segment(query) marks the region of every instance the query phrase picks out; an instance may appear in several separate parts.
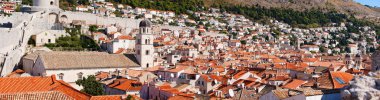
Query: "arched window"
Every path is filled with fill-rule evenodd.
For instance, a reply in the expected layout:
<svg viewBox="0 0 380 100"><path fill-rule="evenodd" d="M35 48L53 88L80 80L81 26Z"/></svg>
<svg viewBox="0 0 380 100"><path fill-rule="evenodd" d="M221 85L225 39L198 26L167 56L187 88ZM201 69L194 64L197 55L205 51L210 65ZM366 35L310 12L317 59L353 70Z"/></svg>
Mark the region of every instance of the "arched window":
<svg viewBox="0 0 380 100"><path fill-rule="evenodd" d="M145 39L145 44L148 44L148 39Z"/></svg>
<svg viewBox="0 0 380 100"><path fill-rule="evenodd" d="M149 64L146 64L146 68L149 68Z"/></svg>

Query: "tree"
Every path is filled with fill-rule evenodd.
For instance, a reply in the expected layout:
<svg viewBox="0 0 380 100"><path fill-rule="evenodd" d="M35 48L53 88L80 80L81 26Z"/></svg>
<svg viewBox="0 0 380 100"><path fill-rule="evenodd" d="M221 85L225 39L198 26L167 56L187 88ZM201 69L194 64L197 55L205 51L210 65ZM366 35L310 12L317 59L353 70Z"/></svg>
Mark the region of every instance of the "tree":
<svg viewBox="0 0 380 100"><path fill-rule="evenodd" d="M320 53L321 51L322 53L327 51L325 49L323 46L319 46Z"/></svg>
<svg viewBox="0 0 380 100"><path fill-rule="evenodd" d="M80 91L87 93L91 95L97 96L98 95L103 95L104 93L104 89L102 88L102 84L100 82L96 81L96 77L93 75L89 75L87 78L83 77L83 78L76 81L76 84L80 86L81 86L85 87Z"/></svg>
<svg viewBox="0 0 380 100"><path fill-rule="evenodd" d="M257 40L257 36L252 36L252 40L255 40L253 41Z"/></svg>
<svg viewBox="0 0 380 100"><path fill-rule="evenodd" d="M130 95L128 95L126 99L127 100L134 100L134 98Z"/></svg>
<svg viewBox="0 0 380 100"><path fill-rule="evenodd" d="M17 5L15 9L16 12L21 12L21 5Z"/></svg>
<svg viewBox="0 0 380 100"><path fill-rule="evenodd" d="M98 30L98 26L96 25L90 25L89 27L89 31L92 32L94 32Z"/></svg>
<svg viewBox="0 0 380 100"><path fill-rule="evenodd" d="M78 4L85 5L89 5L90 4L89 0L78 0L78 2L77 0Z"/></svg>
<svg viewBox="0 0 380 100"><path fill-rule="evenodd" d="M241 44L245 45L247 43L246 40L241 40L241 42L240 40Z"/></svg>
<svg viewBox="0 0 380 100"><path fill-rule="evenodd" d="M33 4L33 0L22 0L22 4L27 5L32 5Z"/></svg>

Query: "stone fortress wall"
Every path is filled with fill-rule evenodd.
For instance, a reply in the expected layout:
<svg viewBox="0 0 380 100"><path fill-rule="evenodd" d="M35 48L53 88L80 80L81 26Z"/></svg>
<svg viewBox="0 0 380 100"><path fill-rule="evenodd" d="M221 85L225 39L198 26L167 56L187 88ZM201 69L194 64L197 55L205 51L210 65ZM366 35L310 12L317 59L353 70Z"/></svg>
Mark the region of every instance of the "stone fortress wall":
<svg viewBox="0 0 380 100"><path fill-rule="evenodd" d="M14 14L10 17L5 17L1 18L0 23L12 23L11 27L1 27L0 30L1 35L0 38L0 70L0 76L3 76L13 71L16 65L17 66L20 61L21 57L25 54L28 40L31 35L36 32L41 30L45 30L43 26L45 25L40 22L44 22L43 18L40 17L44 15L40 13L29 14L27 13L12 13Z"/></svg>
<svg viewBox="0 0 380 100"><path fill-rule="evenodd" d="M0 27L0 76L4 76L8 74L14 70L18 65L21 59L26 52L27 44L28 41L31 36L52 29L56 22L55 19L60 23L71 23L76 20L86 21L84 22L88 25L93 24L108 26L116 24L118 26L124 29L124 33L128 33L132 31L132 29L136 29L139 27L138 24L141 20L132 19L126 18L115 18L98 16L94 14L80 12L62 11L53 3L53 5L48 5L52 1L56 1L54 0L34 0L34 2L41 2L35 4L31 8L31 12L27 13L16 12L11 15L13 16L0 16L0 24L7 24L11 23L11 27ZM46 3L41 4L42 1Z"/></svg>

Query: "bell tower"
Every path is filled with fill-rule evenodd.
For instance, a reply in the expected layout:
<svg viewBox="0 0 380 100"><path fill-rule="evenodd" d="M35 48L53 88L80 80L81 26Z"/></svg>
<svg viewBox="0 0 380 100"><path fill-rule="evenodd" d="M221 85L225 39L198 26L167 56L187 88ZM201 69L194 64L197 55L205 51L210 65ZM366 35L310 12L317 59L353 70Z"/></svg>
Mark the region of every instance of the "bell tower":
<svg viewBox="0 0 380 100"><path fill-rule="evenodd" d="M154 55L153 57L154 52L153 41L154 37L152 33L151 28L152 23L148 20L144 20L140 22L139 27L139 34L136 35L136 47L135 45L136 51L136 57L140 64L143 69L155 66L153 65Z"/></svg>

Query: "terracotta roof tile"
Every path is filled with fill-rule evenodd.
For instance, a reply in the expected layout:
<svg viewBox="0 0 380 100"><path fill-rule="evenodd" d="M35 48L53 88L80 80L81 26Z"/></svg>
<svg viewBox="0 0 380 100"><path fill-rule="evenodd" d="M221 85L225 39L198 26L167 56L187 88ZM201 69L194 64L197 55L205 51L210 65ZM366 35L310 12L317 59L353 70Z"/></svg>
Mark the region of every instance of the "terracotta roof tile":
<svg viewBox="0 0 380 100"><path fill-rule="evenodd" d="M177 96L173 96L168 99L169 100L194 100L194 98L192 97L183 96L179 95L175 95Z"/></svg>
<svg viewBox="0 0 380 100"><path fill-rule="evenodd" d="M115 95L111 95L109 96L105 95L103 96L95 96L91 97L91 99L89 100L122 100L122 97L120 96Z"/></svg>
<svg viewBox="0 0 380 100"><path fill-rule="evenodd" d="M283 88L293 89L297 89L298 88L302 85L308 82L306 81L295 79L293 79L293 81L283 86Z"/></svg>
<svg viewBox="0 0 380 100"><path fill-rule="evenodd" d="M9 93L7 94L13 93L18 94L16 93L27 92L39 92L54 91L58 91L75 99L81 99L79 100L85 99L89 99L90 97L90 95L83 93L79 91L68 85L68 84L61 81L57 81L55 78L55 75L48 77L27 77L7 78L0 78L0 94Z"/></svg>
<svg viewBox="0 0 380 100"><path fill-rule="evenodd" d="M118 37L118 39L125 40L135 40L132 36L126 35L122 35Z"/></svg>
<svg viewBox="0 0 380 100"><path fill-rule="evenodd" d="M353 75L349 73L343 72L330 72L332 81L333 81L334 87L335 89L342 88L345 86L349 85L349 80L350 82L353 78Z"/></svg>
<svg viewBox="0 0 380 100"><path fill-rule="evenodd" d="M126 79L124 78L120 78L122 79L117 79L112 82L114 83L109 84L108 87L117 89L125 91L137 91L141 90L142 86L142 83L139 82L135 80Z"/></svg>
<svg viewBox="0 0 380 100"><path fill-rule="evenodd" d="M28 92L16 93L12 93L0 94L0 100L75 100L75 99L69 96L57 91L45 91L41 92Z"/></svg>

